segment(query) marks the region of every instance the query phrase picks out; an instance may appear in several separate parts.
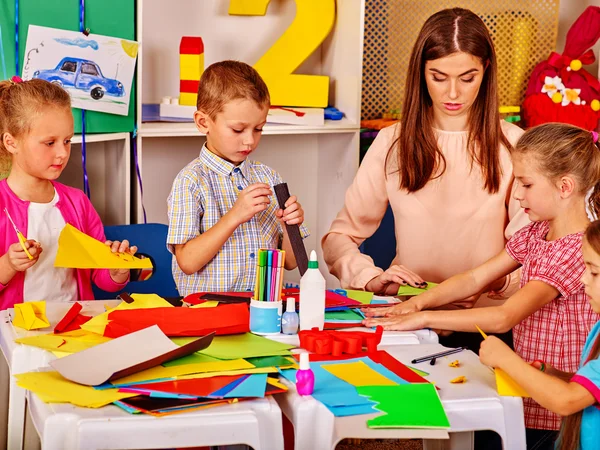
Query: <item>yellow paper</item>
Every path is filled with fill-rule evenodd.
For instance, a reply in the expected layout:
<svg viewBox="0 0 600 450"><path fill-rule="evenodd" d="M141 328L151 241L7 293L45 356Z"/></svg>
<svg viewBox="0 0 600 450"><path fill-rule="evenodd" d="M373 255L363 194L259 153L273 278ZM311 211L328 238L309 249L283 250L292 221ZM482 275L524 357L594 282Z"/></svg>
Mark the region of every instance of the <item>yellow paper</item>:
<svg viewBox="0 0 600 450"><path fill-rule="evenodd" d="M75 353L92 347L110 340L112 339L101 336L97 337L101 339L87 341L81 338L68 336L65 334L45 334L43 335L31 336L20 338L15 340L16 343L38 347L51 351L55 351L71 353Z"/></svg>
<svg viewBox="0 0 600 450"><path fill-rule="evenodd" d="M495 373L497 388L499 395L504 396L529 397L531 396L519 385L507 374L500 368L496 368Z"/></svg>
<svg viewBox="0 0 600 450"><path fill-rule="evenodd" d="M60 267L82 269L131 269L152 268L151 260L147 258L141 259L127 253L112 253L110 247L78 230L68 223L63 229L59 237L59 245L54 264L55 267Z"/></svg>
<svg viewBox="0 0 600 450"><path fill-rule="evenodd" d="M194 305L189 308L210 308L218 306L219 301L208 301L195 305Z"/></svg>
<svg viewBox="0 0 600 450"><path fill-rule="evenodd" d="M351 363L329 364L321 366L322 368L333 374L333 375L354 386L382 386L397 385L397 383L391 380L370 367L362 361Z"/></svg>
<svg viewBox="0 0 600 450"><path fill-rule="evenodd" d="M239 359L235 360L225 360L221 361L182 365L168 367L158 366L112 381L115 384L125 384L149 380L168 378L173 378L181 375L185 375L197 373L208 373L212 376L217 372L244 369L251 369L255 367L244 359Z"/></svg>
<svg viewBox="0 0 600 450"><path fill-rule="evenodd" d="M14 375L17 380L17 385L40 395L40 398L45 401L49 400L60 403L70 403L77 406L93 408L98 408L109 404L115 401L135 396L135 394L120 393L117 389L96 390L92 387L82 385L69 381L64 378L57 372L52 371L50 372L31 372Z"/></svg>
<svg viewBox="0 0 600 450"><path fill-rule="evenodd" d="M505 373L502 369L497 368L494 369L498 393L502 396L530 397L530 395L512 379L509 375ZM475 325L477 329L486 340L488 336L476 325Z"/></svg>
<svg viewBox="0 0 600 450"><path fill-rule="evenodd" d="M131 303L121 302L117 307L107 310L106 312L94 317L87 322L81 325L81 329L95 334L103 335L105 328L109 321L108 318L109 313L115 310L142 309L145 308L172 307L174 306L156 294L132 294L131 297L135 300Z"/></svg>
<svg viewBox="0 0 600 450"><path fill-rule="evenodd" d="M185 375L178 376L175 378L181 379L206 378L216 376L232 376L248 374L278 373L278 368L274 367L267 367L263 368L257 368L237 370L232 370L215 372L207 373L200 373Z"/></svg>
<svg viewBox="0 0 600 450"><path fill-rule="evenodd" d="M31 330L43 328L50 326L50 324L46 316L46 301L37 301L35 302L28 302L15 304L14 307L15 316L13 320L13 325L27 330Z"/></svg>

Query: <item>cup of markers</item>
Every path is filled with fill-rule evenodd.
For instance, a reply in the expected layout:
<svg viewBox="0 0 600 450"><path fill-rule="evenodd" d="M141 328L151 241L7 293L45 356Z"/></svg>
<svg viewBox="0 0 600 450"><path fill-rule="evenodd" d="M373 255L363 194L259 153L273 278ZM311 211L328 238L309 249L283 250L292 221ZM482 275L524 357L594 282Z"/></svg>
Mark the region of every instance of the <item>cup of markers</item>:
<svg viewBox="0 0 600 450"><path fill-rule="evenodd" d="M281 297L283 278L283 272L285 257L285 251L274 249L262 249L258 251L256 281L254 295L250 303L250 332L261 335L274 335L281 333L282 303Z"/></svg>

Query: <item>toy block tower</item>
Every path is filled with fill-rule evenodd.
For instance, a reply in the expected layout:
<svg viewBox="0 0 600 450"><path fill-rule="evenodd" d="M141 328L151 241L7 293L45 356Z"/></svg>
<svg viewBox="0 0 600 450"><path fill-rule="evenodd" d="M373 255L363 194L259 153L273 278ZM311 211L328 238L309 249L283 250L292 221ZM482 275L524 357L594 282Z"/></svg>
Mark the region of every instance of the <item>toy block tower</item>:
<svg viewBox="0 0 600 450"><path fill-rule="evenodd" d="M200 78L204 70L204 45L201 37L190 37L184 36L181 40L179 49L180 57L180 92L179 105L196 106L197 101L197 95Z"/></svg>

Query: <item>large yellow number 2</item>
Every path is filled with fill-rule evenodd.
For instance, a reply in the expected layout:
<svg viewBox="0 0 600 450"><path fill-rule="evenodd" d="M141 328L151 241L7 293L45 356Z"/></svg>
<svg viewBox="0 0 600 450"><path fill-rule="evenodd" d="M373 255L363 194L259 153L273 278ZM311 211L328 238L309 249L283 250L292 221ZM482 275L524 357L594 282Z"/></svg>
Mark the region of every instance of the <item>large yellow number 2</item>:
<svg viewBox="0 0 600 450"><path fill-rule="evenodd" d="M275 105L306 107L326 107L328 100L329 77L318 75L300 75L292 73L319 47L332 29L335 18L335 0L296 0L296 15L294 20L277 41L259 60L254 66L264 79L270 91L271 103ZM229 15L264 15L271 0L230 0L229 9Z"/></svg>

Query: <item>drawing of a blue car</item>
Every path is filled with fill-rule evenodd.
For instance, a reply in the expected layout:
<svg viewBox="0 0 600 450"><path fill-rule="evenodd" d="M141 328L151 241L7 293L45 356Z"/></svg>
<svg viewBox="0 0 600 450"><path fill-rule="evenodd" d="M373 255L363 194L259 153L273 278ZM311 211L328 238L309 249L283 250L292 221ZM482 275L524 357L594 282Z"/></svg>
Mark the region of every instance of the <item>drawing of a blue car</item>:
<svg viewBox="0 0 600 450"><path fill-rule="evenodd" d="M74 88L88 92L93 100L100 100L105 94L111 96L120 97L125 94L123 84L117 80L104 77L99 67L95 62L78 58L66 57L59 62L55 69L34 71L33 78L43 79L66 88Z"/></svg>

